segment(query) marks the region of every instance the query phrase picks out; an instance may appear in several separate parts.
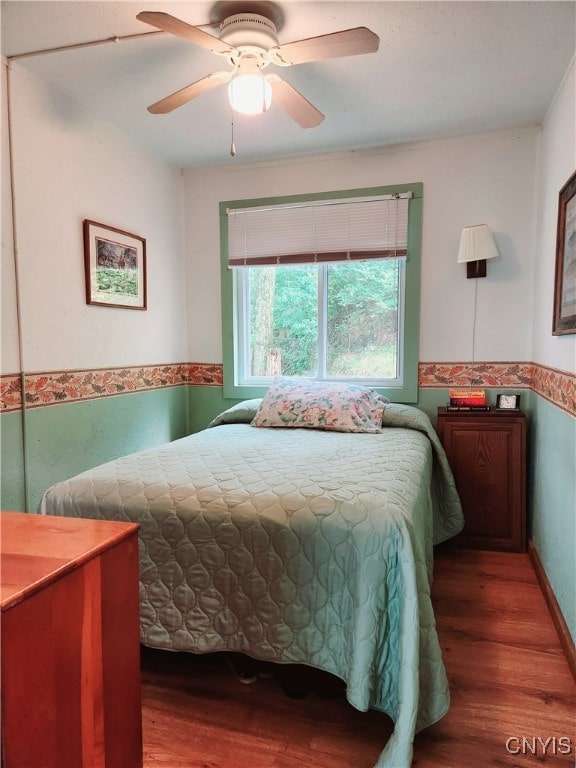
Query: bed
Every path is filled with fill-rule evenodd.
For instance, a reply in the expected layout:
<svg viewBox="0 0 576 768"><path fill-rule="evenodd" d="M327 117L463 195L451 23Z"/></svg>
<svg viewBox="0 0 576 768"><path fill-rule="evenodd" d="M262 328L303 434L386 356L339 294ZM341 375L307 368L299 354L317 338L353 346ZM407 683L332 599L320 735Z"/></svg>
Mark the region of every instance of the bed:
<svg viewBox="0 0 576 768"><path fill-rule="evenodd" d="M449 706L449 694L430 597L434 546L461 531L464 517L443 448L425 413L407 405L385 404L380 429L373 432L344 432L321 429L254 428L253 423L262 402L255 399L235 406L218 416L206 430L162 446L112 461L51 487L42 498L39 512L54 515L139 522L141 643L155 648L202 653L233 650L269 662L307 664L345 680L348 703L362 711L373 708L389 715L395 728L377 763L378 768L403 768L411 765L414 733L442 718Z"/></svg>

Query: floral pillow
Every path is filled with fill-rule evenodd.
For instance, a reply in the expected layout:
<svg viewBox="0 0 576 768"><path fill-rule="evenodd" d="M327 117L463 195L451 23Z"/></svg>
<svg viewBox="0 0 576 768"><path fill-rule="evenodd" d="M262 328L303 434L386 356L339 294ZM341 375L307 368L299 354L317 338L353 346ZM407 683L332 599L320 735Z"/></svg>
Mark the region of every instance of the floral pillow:
<svg viewBox="0 0 576 768"><path fill-rule="evenodd" d="M257 427L284 427L307 428L345 432L366 432L377 433L381 431L383 413L388 399L380 395L373 389L357 385L337 382L320 382L312 380L287 378L277 378L264 397L251 424Z"/></svg>

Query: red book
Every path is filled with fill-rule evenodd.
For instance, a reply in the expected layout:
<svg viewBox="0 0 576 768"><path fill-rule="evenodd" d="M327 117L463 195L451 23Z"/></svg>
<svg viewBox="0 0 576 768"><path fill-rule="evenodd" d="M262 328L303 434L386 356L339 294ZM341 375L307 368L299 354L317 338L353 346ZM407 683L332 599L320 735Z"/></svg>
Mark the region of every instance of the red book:
<svg viewBox="0 0 576 768"><path fill-rule="evenodd" d="M449 389L449 404L452 406L486 406L486 395L484 389Z"/></svg>

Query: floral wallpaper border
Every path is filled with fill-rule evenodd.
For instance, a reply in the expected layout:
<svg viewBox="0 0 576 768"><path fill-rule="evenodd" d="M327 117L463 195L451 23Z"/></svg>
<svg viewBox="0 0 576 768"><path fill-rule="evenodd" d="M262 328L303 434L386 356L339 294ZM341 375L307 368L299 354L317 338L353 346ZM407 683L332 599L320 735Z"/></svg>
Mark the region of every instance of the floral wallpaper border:
<svg viewBox="0 0 576 768"><path fill-rule="evenodd" d="M563 371L534 364L533 369L533 375L532 388L536 393L572 416L576 416L576 375L569 374Z"/></svg>
<svg viewBox="0 0 576 768"><path fill-rule="evenodd" d="M222 366L218 364L186 363L164 365L37 373L25 374L25 403L27 409L56 404L183 385L198 385L221 386L223 382L222 373ZM8 375L0 377L0 404L2 413L22 409L22 400L20 388L21 375Z"/></svg>
<svg viewBox="0 0 576 768"><path fill-rule="evenodd" d="M25 374L25 402L26 409L181 385L223 386L223 370L221 364L198 363L177 364ZM419 366L419 388L444 388L452 386L482 386L488 388L530 389L571 415L576 417L576 375L529 362L485 362L472 364L459 362L421 362ZM4 413L22 410L21 374L8 374L0 377L0 410Z"/></svg>
<svg viewBox="0 0 576 768"><path fill-rule="evenodd" d="M420 388L429 388L479 386L484 387L530 388L532 383L532 374L533 364L525 362L487 362L477 363L445 362L433 363L421 362L419 365L418 384Z"/></svg>
<svg viewBox="0 0 576 768"><path fill-rule="evenodd" d="M454 386L478 386L489 388L531 389L543 398L572 416L576 416L576 375L535 363L521 362L486 362L470 364L466 363L431 363L421 362L419 366L419 388L440 388Z"/></svg>
<svg viewBox="0 0 576 768"><path fill-rule="evenodd" d="M0 409L2 413L21 410L22 406L21 374L10 374L0 376Z"/></svg>

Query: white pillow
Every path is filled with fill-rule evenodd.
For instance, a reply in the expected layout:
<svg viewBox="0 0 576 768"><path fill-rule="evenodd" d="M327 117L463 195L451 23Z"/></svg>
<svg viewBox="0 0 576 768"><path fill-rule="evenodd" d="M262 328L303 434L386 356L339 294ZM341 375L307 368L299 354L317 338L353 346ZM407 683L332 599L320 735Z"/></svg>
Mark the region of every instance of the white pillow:
<svg viewBox="0 0 576 768"><path fill-rule="evenodd" d="M313 380L278 377L268 390L261 403L251 424L257 427L284 427L307 428L346 432L364 432L377 433L381 431L383 412L389 400L370 388L358 385L339 382L320 382Z"/></svg>

